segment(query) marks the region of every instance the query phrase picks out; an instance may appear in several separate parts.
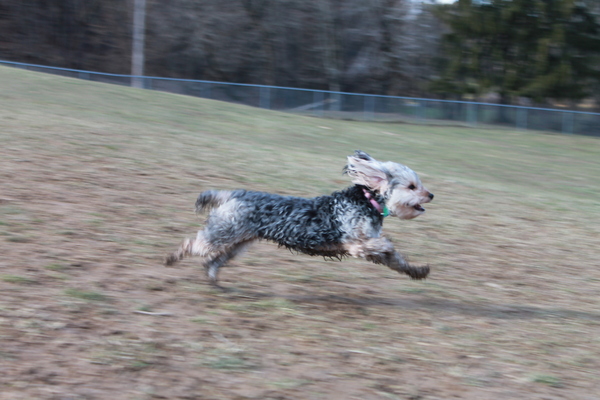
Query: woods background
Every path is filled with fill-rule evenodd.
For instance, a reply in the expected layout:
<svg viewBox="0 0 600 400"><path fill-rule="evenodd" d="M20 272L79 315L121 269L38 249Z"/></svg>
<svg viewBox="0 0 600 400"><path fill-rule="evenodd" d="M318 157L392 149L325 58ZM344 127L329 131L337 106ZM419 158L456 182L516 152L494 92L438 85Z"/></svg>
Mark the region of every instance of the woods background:
<svg viewBox="0 0 600 400"><path fill-rule="evenodd" d="M145 54L145 75L378 94L483 100L510 104L549 104L596 109L600 95L600 2L593 0L479 0L461 0L453 4L439 4L406 0L266 0L173 0L168 2L147 0ZM130 74L133 0L1 0L0 5L0 59L121 74Z"/></svg>

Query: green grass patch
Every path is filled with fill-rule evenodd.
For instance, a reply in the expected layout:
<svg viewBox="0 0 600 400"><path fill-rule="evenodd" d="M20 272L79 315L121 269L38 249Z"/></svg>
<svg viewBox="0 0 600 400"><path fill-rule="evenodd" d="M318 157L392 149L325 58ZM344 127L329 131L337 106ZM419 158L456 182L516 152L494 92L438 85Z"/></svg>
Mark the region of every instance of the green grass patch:
<svg viewBox="0 0 600 400"><path fill-rule="evenodd" d="M69 288L64 291L65 294L69 296L83 300L89 301L100 302L104 302L109 300L109 297L101 293L92 291L87 291L73 288Z"/></svg>
<svg viewBox="0 0 600 400"><path fill-rule="evenodd" d="M194 317L190 319L190 323L191 322L199 324L205 324L210 322L209 320L203 317Z"/></svg>
<svg viewBox="0 0 600 400"><path fill-rule="evenodd" d="M559 388L563 387L564 385L561 379L557 377L550 375L541 374L539 375L534 375L531 379L532 382L544 384L552 387Z"/></svg>
<svg viewBox="0 0 600 400"><path fill-rule="evenodd" d="M242 358L234 355L224 355L213 359L207 362L206 365L211 368L221 370L232 370L247 369L252 367L252 365Z"/></svg>
<svg viewBox="0 0 600 400"><path fill-rule="evenodd" d="M5 239L8 241L14 243L28 243L32 241L32 238L29 237L24 235L10 235Z"/></svg>
<svg viewBox="0 0 600 400"><path fill-rule="evenodd" d="M294 313L296 312L297 307L294 303L285 299L275 298L270 299L266 299L255 301L246 301L225 303L221 305L221 308L231 311L242 313L276 312L285 314Z"/></svg>
<svg viewBox="0 0 600 400"><path fill-rule="evenodd" d="M46 269L52 271L63 271L69 267L62 263L52 263L44 267Z"/></svg>
<svg viewBox="0 0 600 400"><path fill-rule="evenodd" d="M0 278L3 282L18 284L31 284L36 283L36 281L30 278L22 276L16 275L1 275Z"/></svg>

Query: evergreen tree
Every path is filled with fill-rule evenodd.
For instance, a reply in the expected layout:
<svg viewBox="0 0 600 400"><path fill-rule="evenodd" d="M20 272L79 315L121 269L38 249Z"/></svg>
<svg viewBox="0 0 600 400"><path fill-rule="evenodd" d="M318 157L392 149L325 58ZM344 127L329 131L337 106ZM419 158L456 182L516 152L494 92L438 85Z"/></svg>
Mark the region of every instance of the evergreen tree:
<svg viewBox="0 0 600 400"><path fill-rule="evenodd" d="M441 77L434 82L433 88L438 91L450 92L461 95L468 94L498 93L502 103L507 103L513 98L519 96L541 101L545 99L580 99L589 95L589 84L600 79L600 26L584 1L567 0L459 0L456 4L438 7L438 16L448 25L450 32L443 37L444 60Z"/></svg>

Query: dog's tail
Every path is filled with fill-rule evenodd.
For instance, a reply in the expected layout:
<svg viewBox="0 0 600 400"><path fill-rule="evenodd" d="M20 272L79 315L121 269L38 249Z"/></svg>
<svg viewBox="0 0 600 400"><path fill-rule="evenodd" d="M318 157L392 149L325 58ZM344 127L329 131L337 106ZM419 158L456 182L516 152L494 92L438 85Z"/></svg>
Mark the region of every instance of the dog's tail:
<svg viewBox="0 0 600 400"><path fill-rule="evenodd" d="M231 191L224 191L210 190L200 193L195 203L196 213L199 213L219 206L229 200L231 196Z"/></svg>

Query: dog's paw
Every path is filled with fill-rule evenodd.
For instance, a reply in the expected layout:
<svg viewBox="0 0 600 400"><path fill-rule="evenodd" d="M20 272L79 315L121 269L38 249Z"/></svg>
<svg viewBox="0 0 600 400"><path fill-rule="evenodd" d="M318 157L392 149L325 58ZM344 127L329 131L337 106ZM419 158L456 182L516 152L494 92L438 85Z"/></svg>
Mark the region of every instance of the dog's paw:
<svg viewBox="0 0 600 400"><path fill-rule="evenodd" d="M173 254L171 254L164 259L164 266L170 266L174 265L177 261L179 261L177 257Z"/></svg>

